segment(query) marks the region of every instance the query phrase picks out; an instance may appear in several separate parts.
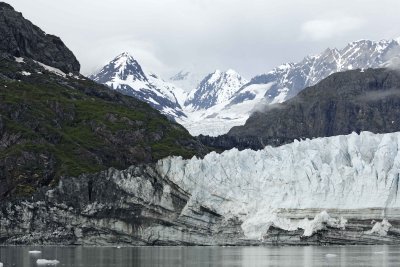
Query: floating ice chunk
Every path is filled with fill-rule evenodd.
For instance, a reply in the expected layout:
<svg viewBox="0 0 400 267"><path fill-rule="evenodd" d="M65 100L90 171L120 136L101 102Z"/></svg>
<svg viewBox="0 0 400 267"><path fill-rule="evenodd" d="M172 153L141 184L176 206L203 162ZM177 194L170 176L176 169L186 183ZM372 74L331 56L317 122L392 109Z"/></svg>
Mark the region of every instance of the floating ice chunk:
<svg viewBox="0 0 400 267"><path fill-rule="evenodd" d="M3 267L3 263L0 262L0 267Z"/></svg>
<svg viewBox="0 0 400 267"><path fill-rule="evenodd" d="M382 236L386 236L388 232L392 225L389 223L387 219L383 219L382 222L376 222L372 229L369 231L367 231L367 234L376 234Z"/></svg>
<svg viewBox="0 0 400 267"><path fill-rule="evenodd" d="M325 257L330 258L337 257L337 254L326 254Z"/></svg>
<svg viewBox="0 0 400 267"><path fill-rule="evenodd" d="M25 76L30 76L31 74L31 73L26 71L22 71L21 74Z"/></svg>
<svg viewBox="0 0 400 267"><path fill-rule="evenodd" d="M43 259L39 259L35 262L39 265L56 265L60 263L58 260L51 260Z"/></svg>
<svg viewBox="0 0 400 267"><path fill-rule="evenodd" d="M42 252L41 251L33 250L34 251L29 251L29 254L41 254Z"/></svg>
<svg viewBox="0 0 400 267"><path fill-rule="evenodd" d="M19 63L24 63L24 59L21 57L15 57L15 61Z"/></svg>
<svg viewBox="0 0 400 267"><path fill-rule="evenodd" d="M120 249L121 247L122 246L117 246L117 249Z"/></svg>
<svg viewBox="0 0 400 267"><path fill-rule="evenodd" d="M386 252L382 251L378 251L374 252L374 254L384 254Z"/></svg>

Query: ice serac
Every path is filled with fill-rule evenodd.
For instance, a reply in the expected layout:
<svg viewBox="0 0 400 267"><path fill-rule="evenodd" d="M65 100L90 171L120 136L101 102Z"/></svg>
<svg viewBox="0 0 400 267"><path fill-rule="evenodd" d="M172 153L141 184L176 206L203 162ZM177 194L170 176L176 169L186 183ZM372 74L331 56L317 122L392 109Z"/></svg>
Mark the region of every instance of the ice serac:
<svg viewBox="0 0 400 267"><path fill-rule="evenodd" d="M63 178L55 188L44 188L31 199L0 202L1 244L82 244L99 245L120 244L143 245L233 245L289 244L399 244L400 198L398 192L400 169L400 133L378 134L363 132L359 135L354 133L350 135L299 141L276 148L270 147L257 151L248 150L240 151L234 149L221 154L211 153L202 159L194 158L187 160L177 157L166 158L153 165L136 165L122 171L111 169L97 174L85 175L75 178Z"/></svg>
<svg viewBox="0 0 400 267"><path fill-rule="evenodd" d="M186 94L182 89L162 79L154 73L145 73L139 63L129 53L125 52L115 58L96 73L90 76L89 78L97 82L105 85L126 95L132 96L138 99L148 103L155 108L171 118L175 119L179 117L185 117L182 107Z"/></svg>

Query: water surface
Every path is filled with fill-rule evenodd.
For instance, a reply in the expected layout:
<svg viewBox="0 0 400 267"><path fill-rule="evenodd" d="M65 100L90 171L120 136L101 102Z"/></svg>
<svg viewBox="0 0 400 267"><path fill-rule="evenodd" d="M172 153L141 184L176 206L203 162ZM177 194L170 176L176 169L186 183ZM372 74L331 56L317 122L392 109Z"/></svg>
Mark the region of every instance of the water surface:
<svg viewBox="0 0 400 267"><path fill-rule="evenodd" d="M400 266L400 246L341 246L315 247L308 247L124 247L120 248L114 247L0 247L0 260L5 266L27 267L38 266L35 261L40 258L52 260L56 259L61 262L56 266L77 267L121 267L134 266L153 267L164 266L168 267L193 266L301 266ZM39 250L43 253L39 255L30 255L29 250Z"/></svg>

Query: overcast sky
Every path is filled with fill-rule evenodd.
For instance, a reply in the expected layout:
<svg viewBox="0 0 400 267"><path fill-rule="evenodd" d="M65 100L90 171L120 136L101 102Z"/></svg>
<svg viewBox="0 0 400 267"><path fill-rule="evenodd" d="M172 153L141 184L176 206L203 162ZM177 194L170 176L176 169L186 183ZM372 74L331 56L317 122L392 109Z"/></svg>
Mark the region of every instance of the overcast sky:
<svg viewBox="0 0 400 267"><path fill-rule="evenodd" d="M400 0L239 0L75 0L5 0L28 19L48 33L58 35L76 55L82 66L82 73L87 74L100 67L123 51L129 51L147 71L153 71L165 78L182 69L194 70L201 73L221 69L233 68L248 78L268 71L281 63L298 61L308 54L315 54L329 47L343 48L350 41L362 39L392 39L400 36Z"/></svg>

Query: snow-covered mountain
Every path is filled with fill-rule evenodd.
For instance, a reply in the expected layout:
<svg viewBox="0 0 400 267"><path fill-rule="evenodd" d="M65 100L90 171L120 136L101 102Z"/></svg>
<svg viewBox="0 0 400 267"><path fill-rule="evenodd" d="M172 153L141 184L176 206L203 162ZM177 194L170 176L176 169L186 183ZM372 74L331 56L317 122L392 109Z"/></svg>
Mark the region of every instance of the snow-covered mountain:
<svg viewBox="0 0 400 267"><path fill-rule="evenodd" d="M400 55L400 46L398 42L394 40L383 40L378 42L367 40L360 40L348 44L344 49L328 49L317 55L305 57L301 62L282 64L266 74L255 76L226 102L207 109L201 114L196 110L196 116L189 116L189 120L181 122L192 134L197 135L201 134L214 136L226 133L234 126L243 125L251 114L259 108L269 104L281 103L297 95L300 91L309 86L314 85L331 74L342 71L356 69L377 68L385 65L385 63L397 55Z"/></svg>
<svg viewBox="0 0 400 267"><path fill-rule="evenodd" d="M203 78L198 74L192 71L181 71L170 78L168 83L153 74L146 74L137 62L128 53L123 53L108 64L102 70L90 77L96 81L105 84L126 94L131 95L147 102L160 111L174 118L189 130L190 134L197 135L201 134L215 136L227 133L234 126L243 125L252 113L260 107L270 104L281 103L293 97L306 87L314 85L331 74L338 72L355 69L377 68L383 66L391 59L400 55L400 46L398 41L394 40L371 41L367 40L361 40L350 43L342 49L327 49L318 55L308 56L298 63L285 63L265 74L257 75L248 82L235 71L229 70L225 72L217 70Z"/></svg>
<svg viewBox="0 0 400 267"><path fill-rule="evenodd" d="M150 73L145 73L139 63L128 53L124 52L118 56L106 65L98 72L90 76L89 78L99 83L104 84L115 90L122 92L124 94L132 96L148 103L166 115L172 118L184 117L186 116L181 106L186 98L186 93L180 88L159 78L156 74Z"/></svg>
<svg viewBox="0 0 400 267"><path fill-rule="evenodd" d="M394 40L382 40L377 42L368 40L360 40L348 44L344 49L327 49L320 54L306 57L300 62L296 63L287 63L280 66L265 74L259 75L253 78L232 100L233 103L241 102L244 99L249 99L254 96L246 91L246 87L256 84L273 84L265 95L268 103L280 103L298 94L298 92L307 87L314 85L331 74L338 72L355 69L377 68L381 66L393 56L400 53L400 46L398 42Z"/></svg>
<svg viewBox="0 0 400 267"><path fill-rule="evenodd" d="M234 70L231 69L225 72L218 70L215 71L204 78L197 87L196 89L191 91L185 103L188 108L194 110L207 109L219 104L223 103L230 99L242 86L248 82L248 81L241 76Z"/></svg>

